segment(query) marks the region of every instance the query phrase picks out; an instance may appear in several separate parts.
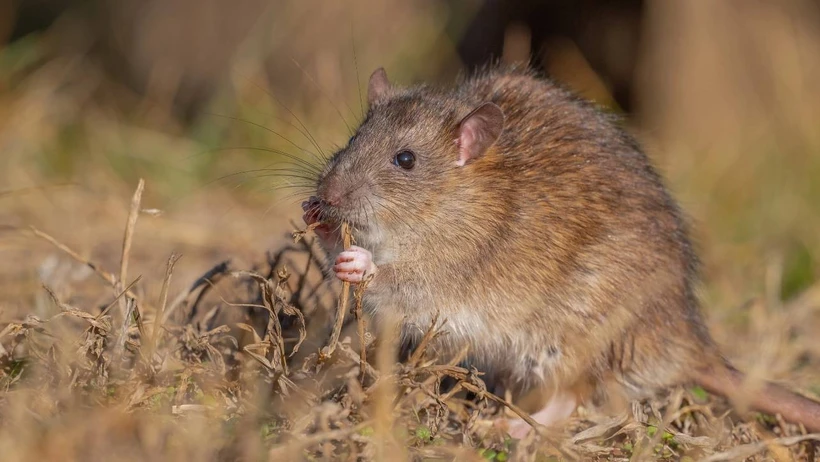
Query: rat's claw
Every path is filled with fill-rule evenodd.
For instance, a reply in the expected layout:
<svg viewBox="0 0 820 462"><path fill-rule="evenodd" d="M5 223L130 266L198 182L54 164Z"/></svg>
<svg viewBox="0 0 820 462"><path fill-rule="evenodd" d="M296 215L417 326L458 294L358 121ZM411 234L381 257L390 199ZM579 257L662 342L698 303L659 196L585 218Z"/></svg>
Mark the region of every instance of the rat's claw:
<svg viewBox="0 0 820 462"><path fill-rule="evenodd" d="M361 282L366 275L375 274L376 267L372 260L372 253L358 246L351 246L349 249L342 252L337 256L333 269L336 275L340 280L353 283Z"/></svg>

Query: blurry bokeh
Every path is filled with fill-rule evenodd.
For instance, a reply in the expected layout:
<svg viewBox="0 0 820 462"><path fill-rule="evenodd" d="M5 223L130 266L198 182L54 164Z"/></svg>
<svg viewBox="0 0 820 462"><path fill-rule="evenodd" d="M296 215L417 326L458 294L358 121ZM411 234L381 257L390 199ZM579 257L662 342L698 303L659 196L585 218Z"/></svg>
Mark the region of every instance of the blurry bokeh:
<svg viewBox="0 0 820 462"><path fill-rule="evenodd" d="M300 191L287 188L289 179L241 172L277 165L311 150L329 151L345 142L363 113L362 96L370 71L382 65L395 82L451 81L458 73L487 62L529 60L579 93L624 116L694 223L704 265L704 305L714 334L737 365L808 388L819 387L820 259L820 2L807 0L699 2L684 0L616 1L389 0L385 1L59 0L0 0L0 311L8 317L44 308L41 280L68 294L87 281L56 277L59 266L73 264L49 244L30 235L28 226L35 226L103 265L116 269L130 196L139 178L147 180L143 207L163 210L162 216L140 218L132 252L132 274L145 274L140 290L157 299L165 261L172 250L183 254L174 283L180 287L222 258L251 259L281 244L299 214Z"/></svg>

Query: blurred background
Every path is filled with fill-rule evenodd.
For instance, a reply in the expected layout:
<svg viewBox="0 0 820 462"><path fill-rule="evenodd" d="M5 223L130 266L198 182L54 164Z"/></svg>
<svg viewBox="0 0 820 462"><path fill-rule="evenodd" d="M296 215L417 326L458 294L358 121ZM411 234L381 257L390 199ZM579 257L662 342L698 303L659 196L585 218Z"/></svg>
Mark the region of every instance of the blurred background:
<svg viewBox="0 0 820 462"><path fill-rule="evenodd" d="M113 0L0 0L0 313L11 318L46 309L40 284L44 280L68 298L83 296L89 272L64 270L76 264L26 230L34 225L110 270L117 268L130 197L139 178L147 180L143 207L162 210L159 216L143 216L138 224L131 256L132 273L145 275L137 289L156 300L170 251L183 253L173 284L179 288L223 258L250 262L283 243L294 219L299 226L301 191L288 189L290 179L246 171L283 164L291 155L313 160L308 152L344 144L362 115L361 93L372 70L383 65L394 82L449 81L464 71L494 59L506 62L526 60L611 111L622 113L692 220L704 263L704 303L714 335L740 367L765 369L766 375L820 391L818 329L820 325L820 79L820 2L808 0L696 2L682 0L554 1L448 0L327 1Z"/></svg>

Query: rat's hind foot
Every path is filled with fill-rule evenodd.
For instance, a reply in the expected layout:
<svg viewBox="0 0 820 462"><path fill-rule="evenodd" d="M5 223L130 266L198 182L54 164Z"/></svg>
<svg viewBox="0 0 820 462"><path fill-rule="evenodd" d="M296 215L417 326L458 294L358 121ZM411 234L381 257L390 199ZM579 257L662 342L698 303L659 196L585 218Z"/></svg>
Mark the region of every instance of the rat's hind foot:
<svg viewBox="0 0 820 462"><path fill-rule="evenodd" d="M357 283L363 281L366 275L375 274L377 269L372 260L372 253L358 246L351 246L349 249L342 252L337 256L333 269L336 275L340 280L353 283Z"/></svg>
<svg viewBox="0 0 820 462"><path fill-rule="evenodd" d="M539 424L548 427L557 424L566 419L573 413L577 406L577 399L574 394L566 392L558 392L548 401L542 409L531 415L532 419ZM532 429L531 425L519 418L507 420L508 432L511 437L518 439L524 438Z"/></svg>

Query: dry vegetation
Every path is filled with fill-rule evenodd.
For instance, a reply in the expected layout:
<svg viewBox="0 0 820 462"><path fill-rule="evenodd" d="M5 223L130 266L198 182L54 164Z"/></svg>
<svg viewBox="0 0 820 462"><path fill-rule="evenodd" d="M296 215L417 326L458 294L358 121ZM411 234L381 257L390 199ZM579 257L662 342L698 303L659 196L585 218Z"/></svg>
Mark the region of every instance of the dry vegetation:
<svg viewBox="0 0 820 462"><path fill-rule="evenodd" d="M615 416L583 407L565 429L513 442L492 428L493 415L514 412L503 399L486 393L479 371L460 368L457 358L439 358L422 346L402 365L391 361L395 346L362 331L356 309L359 293L340 304L341 284L322 281L311 233L293 235L300 190L280 189L282 178L240 172L286 163L285 155L247 147L295 152L285 139L304 145L302 122L325 148L347 137L340 113L351 122L359 111L358 79L383 63L397 79L435 75L452 57L452 46L442 38L438 9L424 7L406 6L392 34L383 20L391 5L357 9L356 28L390 39L356 42L356 65L350 43L326 44L314 38L326 32L350 35L341 11L314 9L309 27L296 27L266 36L279 76L268 86L253 52L245 50L234 64L231 82L205 112L211 113L190 127L179 126L158 101L171 88L159 78L153 98L143 100L113 84L81 54L56 54L49 43L72 31L65 26L0 50L0 452L3 460L490 460L742 460L815 460L815 438L773 416L734 413L726 401L697 389L676 389ZM695 222L706 269L703 299L712 330L730 358L754 379L774 379L816 397L820 394L820 232L820 135L820 13L799 2L760 4L740 11L725 6L697 7L684 1L653 3L642 74L640 135ZM283 10L284 17L301 18L309 6ZM334 318L340 305L346 320L334 336ZM295 37L284 54L277 33ZM362 337L369 347L365 364L359 346ZM423 328L436 336L440 322ZM257 41L245 47L259 53Z"/></svg>

